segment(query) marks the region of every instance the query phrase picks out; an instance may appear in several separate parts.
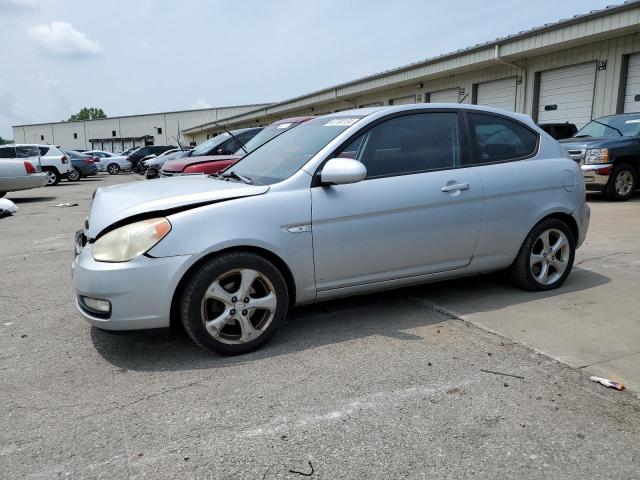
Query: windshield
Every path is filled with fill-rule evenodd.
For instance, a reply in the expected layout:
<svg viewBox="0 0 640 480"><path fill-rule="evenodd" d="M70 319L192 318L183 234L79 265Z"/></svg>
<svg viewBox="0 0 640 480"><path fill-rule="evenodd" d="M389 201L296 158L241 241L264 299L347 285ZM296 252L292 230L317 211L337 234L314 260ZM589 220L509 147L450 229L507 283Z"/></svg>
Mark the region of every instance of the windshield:
<svg viewBox="0 0 640 480"><path fill-rule="evenodd" d="M360 119L363 115L354 115L350 117L334 117L326 116L308 121L292 129L288 129L284 134L278 136L247 155L229 170L249 178L256 184L271 184L279 182L291 176L324 147L341 133Z"/></svg>
<svg viewBox="0 0 640 480"><path fill-rule="evenodd" d="M196 146L191 152L191 156L200 156L205 155L211 150L223 142L231 136L228 133L224 132Z"/></svg>
<svg viewBox="0 0 640 480"><path fill-rule="evenodd" d="M244 145L246 151L242 148L238 149L234 155L243 156L247 153L245 152L250 152L269 141L277 136L294 127L299 123L281 123L277 125L270 125L266 127Z"/></svg>
<svg viewBox="0 0 640 480"><path fill-rule="evenodd" d="M622 115L618 116L606 117L594 120L583 127L574 137L578 138L583 137L617 137L621 136L630 137L640 136L640 115Z"/></svg>

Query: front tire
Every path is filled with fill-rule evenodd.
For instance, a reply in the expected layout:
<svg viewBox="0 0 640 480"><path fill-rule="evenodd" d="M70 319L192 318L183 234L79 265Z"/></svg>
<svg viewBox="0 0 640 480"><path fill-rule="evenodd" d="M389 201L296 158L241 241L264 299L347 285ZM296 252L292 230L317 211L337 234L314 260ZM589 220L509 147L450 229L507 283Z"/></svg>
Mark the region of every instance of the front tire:
<svg viewBox="0 0 640 480"><path fill-rule="evenodd" d="M607 198L614 201L628 201L638 187L638 182L637 173L634 167L628 164L621 164L615 165L604 192Z"/></svg>
<svg viewBox="0 0 640 480"><path fill-rule="evenodd" d="M180 300L180 310L182 322L187 332L194 342L206 350L227 355L241 354L257 349L271 338L287 315L289 300L288 290L282 274L271 262L256 254L247 252L233 252L214 257L207 261L186 280Z"/></svg>
<svg viewBox="0 0 640 480"><path fill-rule="evenodd" d="M572 268L575 256L575 239L572 231L566 223L558 219L548 218L538 223L531 231L524 241L516 258L508 271L511 280L521 288L533 291L543 291L555 289L562 285L568 276Z"/></svg>
<svg viewBox="0 0 640 480"><path fill-rule="evenodd" d="M159 177L159 170L155 169L156 168L148 167L145 173L145 178L150 179L154 179Z"/></svg>
<svg viewBox="0 0 640 480"><path fill-rule="evenodd" d="M47 168L49 169L43 169L43 170L47 175L47 182L46 186L54 186L58 184L61 180L61 176L57 170L52 168Z"/></svg>
<svg viewBox="0 0 640 480"><path fill-rule="evenodd" d="M67 173L67 180L73 182L79 181L81 177L82 176L80 172L77 168L73 168L70 172Z"/></svg>
<svg viewBox="0 0 640 480"><path fill-rule="evenodd" d="M107 172L111 175L116 175L120 172L120 168L118 164L114 163L112 163L107 166Z"/></svg>

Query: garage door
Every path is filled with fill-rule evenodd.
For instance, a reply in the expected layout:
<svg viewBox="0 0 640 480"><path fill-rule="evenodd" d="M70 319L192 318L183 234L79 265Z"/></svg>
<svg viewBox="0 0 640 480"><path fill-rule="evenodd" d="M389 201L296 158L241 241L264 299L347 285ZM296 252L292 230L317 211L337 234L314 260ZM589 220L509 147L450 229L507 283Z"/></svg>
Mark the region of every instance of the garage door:
<svg viewBox="0 0 640 480"><path fill-rule="evenodd" d="M592 109L595 81L596 67L595 63L589 63L540 72L540 87L538 113L538 124L546 123L567 122L574 123L579 129L592 119Z"/></svg>
<svg viewBox="0 0 640 480"><path fill-rule="evenodd" d="M515 112L516 96L516 78L512 77L493 81L481 83L477 85L477 96L476 103L480 105L493 107Z"/></svg>
<svg viewBox="0 0 640 480"><path fill-rule="evenodd" d="M390 104L393 105L399 105L412 104L416 103L416 99L415 95L411 95L413 96L408 96L392 99L390 100Z"/></svg>
<svg viewBox="0 0 640 480"><path fill-rule="evenodd" d="M640 52L629 56L627 75L627 80L625 93L624 108L624 113L640 112Z"/></svg>
<svg viewBox="0 0 640 480"><path fill-rule="evenodd" d="M459 103L459 88L455 88L453 89L444 90L436 92L432 92L430 95L430 103Z"/></svg>

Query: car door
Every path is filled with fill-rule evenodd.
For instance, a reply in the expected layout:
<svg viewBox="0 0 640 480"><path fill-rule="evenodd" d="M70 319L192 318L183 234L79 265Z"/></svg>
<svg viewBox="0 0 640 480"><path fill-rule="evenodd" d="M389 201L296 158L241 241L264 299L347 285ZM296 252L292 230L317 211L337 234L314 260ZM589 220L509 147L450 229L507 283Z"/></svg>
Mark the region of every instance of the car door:
<svg viewBox="0 0 640 480"><path fill-rule="evenodd" d="M359 135L344 148L336 153L336 157L356 158L367 167L367 178L359 183L331 186L312 187L312 226L317 290L319 291L464 268L472 258L481 226L483 191L475 168L461 168L463 154L459 114L452 110L404 114L381 122Z"/></svg>
<svg viewBox="0 0 640 480"><path fill-rule="evenodd" d="M497 114L482 112L466 112L470 146L469 165L473 165L481 178L485 195L483 221L483 226L476 251L476 261L489 262L497 267L505 266L511 263L528 232L550 206L561 205L566 192L563 185L563 174L566 157L550 158L535 158L538 148L539 134L528 126L513 119Z"/></svg>

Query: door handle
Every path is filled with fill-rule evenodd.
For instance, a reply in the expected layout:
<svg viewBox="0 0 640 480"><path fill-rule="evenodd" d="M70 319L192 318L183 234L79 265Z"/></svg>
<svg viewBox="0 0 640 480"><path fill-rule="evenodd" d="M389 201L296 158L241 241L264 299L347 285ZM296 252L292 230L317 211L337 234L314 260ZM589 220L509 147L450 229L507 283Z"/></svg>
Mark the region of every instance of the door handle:
<svg viewBox="0 0 640 480"><path fill-rule="evenodd" d="M461 183L457 184L447 185L441 188L441 191L446 193L449 192L467 190L471 189L470 188L470 184L468 183Z"/></svg>

